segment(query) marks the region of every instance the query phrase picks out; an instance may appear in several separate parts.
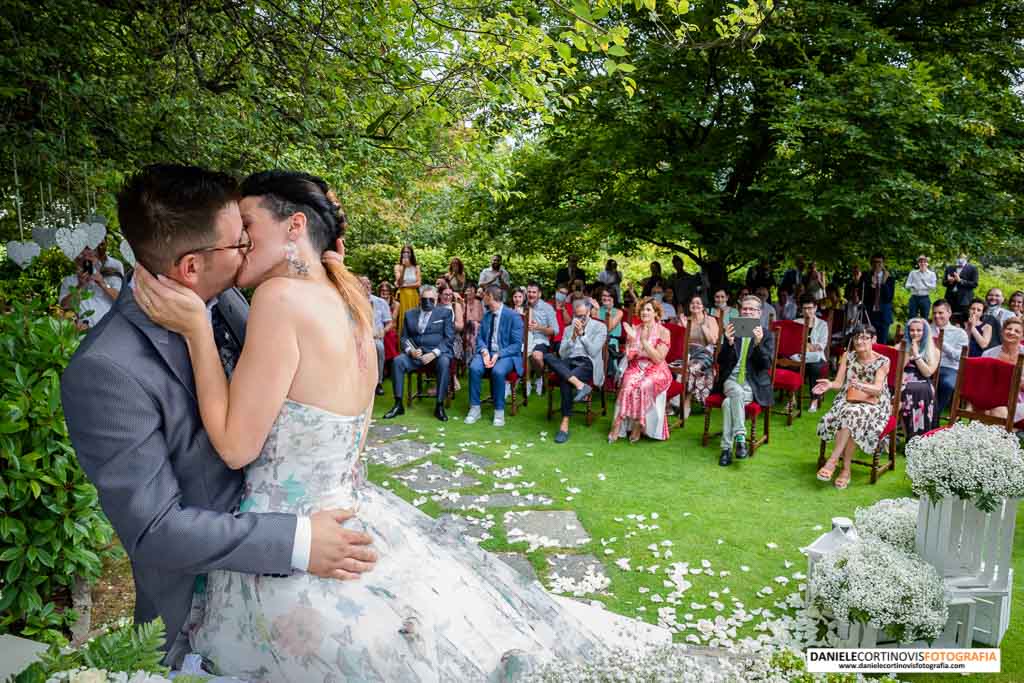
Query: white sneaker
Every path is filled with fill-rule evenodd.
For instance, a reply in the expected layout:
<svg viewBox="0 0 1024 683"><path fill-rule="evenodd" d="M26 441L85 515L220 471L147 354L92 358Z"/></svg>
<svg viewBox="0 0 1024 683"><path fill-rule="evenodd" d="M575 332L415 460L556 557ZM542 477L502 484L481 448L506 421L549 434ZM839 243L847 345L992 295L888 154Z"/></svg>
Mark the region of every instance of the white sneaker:
<svg viewBox="0 0 1024 683"><path fill-rule="evenodd" d="M505 424L505 418L503 410L495 410L493 420L493 427L503 427Z"/></svg>
<svg viewBox="0 0 1024 683"><path fill-rule="evenodd" d="M481 415L481 411L480 406L471 406L467 415L464 420L464 424L474 424L480 419Z"/></svg>
<svg viewBox="0 0 1024 683"><path fill-rule="evenodd" d="M542 378L535 379L535 393L540 397L543 393L543 383Z"/></svg>
<svg viewBox="0 0 1024 683"><path fill-rule="evenodd" d="M809 407L808 410L809 413L816 413L818 410L818 403L816 402L812 402Z"/></svg>
<svg viewBox="0 0 1024 683"><path fill-rule="evenodd" d="M527 382L525 384L525 394L528 398L531 395L533 386L531 383Z"/></svg>

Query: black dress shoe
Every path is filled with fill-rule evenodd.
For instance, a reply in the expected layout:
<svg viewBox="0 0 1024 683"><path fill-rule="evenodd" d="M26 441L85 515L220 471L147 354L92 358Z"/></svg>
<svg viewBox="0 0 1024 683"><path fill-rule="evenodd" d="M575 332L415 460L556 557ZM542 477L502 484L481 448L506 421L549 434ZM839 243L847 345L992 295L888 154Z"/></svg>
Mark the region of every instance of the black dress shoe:
<svg viewBox="0 0 1024 683"><path fill-rule="evenodd" d="M735 459L744 459L748 457L748 453L747 446L745 442L737 442L735 445Z"/></svg>
<svg viewBox="0 0 1024 683"><path fill-rule="evenodd" d="M382 385L378 384L375 390L375 395L377 396L381 396L385 395L385 391Z"/></svg>
<svg viewBox="0 0 1024 683"><path fill-rule="evenodd" d="M435 408L434 415L437 419L443 422L448 421L448 416L447 416L442 403L438 403Z"/></svg>
<svg viewBox="0 0 1024 683"><path fill-rule="evenodd" d="M719 465L724 467L731 465L732 461L732 454L730 449L722 449L719 461Z"/></svg>
<svg viewBox="0 0 1024 683"><path fill-rule="evenodd" d="M383 415L383 419L391 419L401 415L404 415L405 411L403 406L401 400L398 400L395 404L388 412Z"/></svg>

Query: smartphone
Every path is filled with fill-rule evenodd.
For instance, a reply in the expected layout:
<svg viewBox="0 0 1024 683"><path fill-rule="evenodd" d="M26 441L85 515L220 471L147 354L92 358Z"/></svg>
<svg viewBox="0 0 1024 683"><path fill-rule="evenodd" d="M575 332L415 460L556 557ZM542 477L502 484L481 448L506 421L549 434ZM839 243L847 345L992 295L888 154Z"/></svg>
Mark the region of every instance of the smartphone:
<svg viewBox="0 0 1024 683"><path fill-rule="evenodd" d="M749 318L739 317L733 319L731 323L734 329L734 336L738 338L748 338L753 337L753 329L761 325L761 320L758 318Z"/></svg>
<svg viewBox="0 0 1024 683"><path fill-rule="evenodd" d="M93 274L93 264L91 260L85 260L83 263L83 270L86 274L91 275Z"/></svg>

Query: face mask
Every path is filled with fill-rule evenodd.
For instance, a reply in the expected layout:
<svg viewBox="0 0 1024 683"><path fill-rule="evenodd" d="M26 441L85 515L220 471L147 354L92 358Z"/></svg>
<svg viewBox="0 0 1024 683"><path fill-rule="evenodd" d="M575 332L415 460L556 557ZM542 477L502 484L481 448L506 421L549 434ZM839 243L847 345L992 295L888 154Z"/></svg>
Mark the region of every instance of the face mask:
<svg viewBox="0 0 1024 683"><path fill-rule="evenodd" d="M961 267L965 266L967 263L967 259L963 258L958 258L957 261L957 265Z"/></svg>
<svg viewBox="0 0 1024 683"><path fill-rule="evenodd" d="M566 293L561 292L557 292L555 296L555 298L556 302L560 303L564 303L567 297Z"/></svg>
<svg viewBox="0 0 1024 683"><path fill-rule="evenodd" d="M652 295L654 299L659 302L662 302L664 297L663 293L656 293Z"/></svg>
<svg viewBox="0 0 1024 683"><path fill-rule="evenodd" d="M434 299L421 299L420 304L421 309L426 312L432 311L435 308L436 302Z"/></svg>

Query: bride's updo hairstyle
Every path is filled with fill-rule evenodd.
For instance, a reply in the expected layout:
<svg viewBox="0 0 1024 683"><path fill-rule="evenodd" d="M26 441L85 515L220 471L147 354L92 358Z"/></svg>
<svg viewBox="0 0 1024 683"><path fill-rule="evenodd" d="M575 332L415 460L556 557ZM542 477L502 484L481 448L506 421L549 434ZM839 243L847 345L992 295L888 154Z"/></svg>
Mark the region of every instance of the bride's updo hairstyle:
<svg viewBox="0 0 1024 683"><path fill-rule="evenodd" d="M347 220L335 196L323 179L306 173L281 170L270 170L251 175L243 181L240 190L241 197L261 197L261 205L280 221L300 212L306 216L307 233L314 250L321 253L334 247L338 239L344 236ZM324 262L325 269L351 311L358 330L368 335L372 329L372 321L370 305L362 285L356 277L341 263L331 260Z"/></svg>

